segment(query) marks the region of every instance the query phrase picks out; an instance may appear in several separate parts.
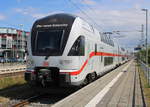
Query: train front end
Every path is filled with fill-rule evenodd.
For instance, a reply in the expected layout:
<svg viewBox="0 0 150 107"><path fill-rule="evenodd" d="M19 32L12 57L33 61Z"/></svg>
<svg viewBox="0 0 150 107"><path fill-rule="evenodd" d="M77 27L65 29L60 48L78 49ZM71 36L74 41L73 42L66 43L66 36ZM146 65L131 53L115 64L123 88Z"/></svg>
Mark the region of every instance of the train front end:
<svg viewBox="0 0 150 107"><path fill-rule="evenodd" d="M79 58L68 57L65 54L68 50L65 48L67 44L68 39L74 22L76 17L70 15L62 14L56 14L54 15L48 16L44 18L37 20L34 24L31 31L31 36L28 40L28 54L29 52L27 64L28 63L27 71L25 73L25 80L29 82L29 83L33 83L37 85L41 84L39 85L45 86L49 84L61 85L63 86L67 85L67 86L71 84L70 75L70 71L69 73L70 68L77 69L78 69Z"/></svg>

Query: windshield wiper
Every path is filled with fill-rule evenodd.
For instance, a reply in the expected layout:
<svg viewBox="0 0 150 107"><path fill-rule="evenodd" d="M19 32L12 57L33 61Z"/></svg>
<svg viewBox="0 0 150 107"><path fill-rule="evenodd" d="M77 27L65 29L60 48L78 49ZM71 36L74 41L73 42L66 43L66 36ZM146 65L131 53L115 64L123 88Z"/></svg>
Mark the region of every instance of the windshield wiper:
<svg viewBox="0 0 150 107"><path fill-rule="evenodd" d="M58 52L58 49L50 47L45 47L47 48L43 48L41 49L48 52L49 50L49 52L54 54L57 50ZM45 60L47 60L50 56L52 54L47 54L49 55L45 56Z"/></svg>

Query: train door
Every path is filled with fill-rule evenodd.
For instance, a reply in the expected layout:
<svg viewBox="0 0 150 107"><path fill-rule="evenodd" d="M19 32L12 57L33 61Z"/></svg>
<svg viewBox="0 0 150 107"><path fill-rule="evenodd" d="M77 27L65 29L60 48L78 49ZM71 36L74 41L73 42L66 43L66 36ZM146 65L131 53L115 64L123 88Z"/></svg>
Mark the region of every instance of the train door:
<svg viewBox="0 0 150 107"><path fill-rule="evenodd" d="M85 57L85 37L83 36L79 36L74 43L70 50L68 54L68 56L74 56L78 58L79 59L78 64L78 66L79 64L81 68L84 63Z"/></svg>
<svg viewBox="0 0 150 107"><path fill-rule="evenodd" d="M86 58L85 54L86 56L85 44L85 36L79 36L77 40L77 44L79 44L75 47L78 48L78 55L76 56L79 56L79 65L82 67L84 65Z"/></svg>
<svg viewBox="0 0 150 107"><path fill-rule="evenodd" d="M98 58L100 58L98 54L98 46L96 42L94 45L94 54L95 52L94 59L94 66L95 70L94 71L98 72L99 70L99 65L100 67L99 63L100 59Z"/></svg>
<svg viewBox="0 0 150 107"><path fill-rule="evenodd" d="M100 44L98 50L99 48L99 73L102 73L103 69L103 55L102 57L103 46L101 45Z"/></svg>
<svg viewBox="0 0 150 107"><path fill-rule="evenodd" d="M94 65L93 67L94 63L93 64L94 60L94 56L96 56L91 54L94 52L94 43L90 40L88 40L87 43L88 44L87 47L87 51L88 55L86 56L88 57L87 60L88 58L87 70L88 71L90 72L93 71Z"/></svg>
<svg viewBox="0 0 150 107"><path fill-rule="evenodd" d="M120 63L120 55L119 57L120 53L119 46L118 47L118 53L117 51L118 57L117 56L118 62L119 65Z"/></svg>

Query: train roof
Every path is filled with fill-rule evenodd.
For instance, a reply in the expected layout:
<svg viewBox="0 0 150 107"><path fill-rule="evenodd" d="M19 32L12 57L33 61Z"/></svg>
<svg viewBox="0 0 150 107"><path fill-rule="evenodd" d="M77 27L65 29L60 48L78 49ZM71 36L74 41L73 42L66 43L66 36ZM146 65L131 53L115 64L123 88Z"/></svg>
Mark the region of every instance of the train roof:
<svg viewBox="0 0 150 107"><path fill-rule="evenodd" d="M57 23L58 19L60 23L60 21L64 22L67 22L72 21L70 22L74 21L77 16L69 14L63 13L57 13L59 14L55 14L47 16L37 20L35 23L41 23L42 25L42 21L44 25L45 23L43 22L46 22L46 24L51 23Z"/></svg>
<svg viewBox="0 0 150 107"><path fill-rule="evenodd" d="M59 18L57 17L62 18L76 18L77 16L71 14L63 13L56 13L58 14L53 14L40 19L38 20L48 19L49 18L56 17Z"/></svg>

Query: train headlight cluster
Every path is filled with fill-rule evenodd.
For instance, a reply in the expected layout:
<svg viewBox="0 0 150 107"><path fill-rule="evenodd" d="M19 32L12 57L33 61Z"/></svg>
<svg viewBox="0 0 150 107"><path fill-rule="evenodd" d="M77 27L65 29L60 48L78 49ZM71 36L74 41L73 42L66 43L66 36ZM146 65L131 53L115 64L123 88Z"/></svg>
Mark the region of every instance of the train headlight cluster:
<svg viewBox="0 0 150 107"><path fill-rule="evenodd" d="M27 68L33 68L34 66L34 61L31 59L27 59Z"/></svg>

